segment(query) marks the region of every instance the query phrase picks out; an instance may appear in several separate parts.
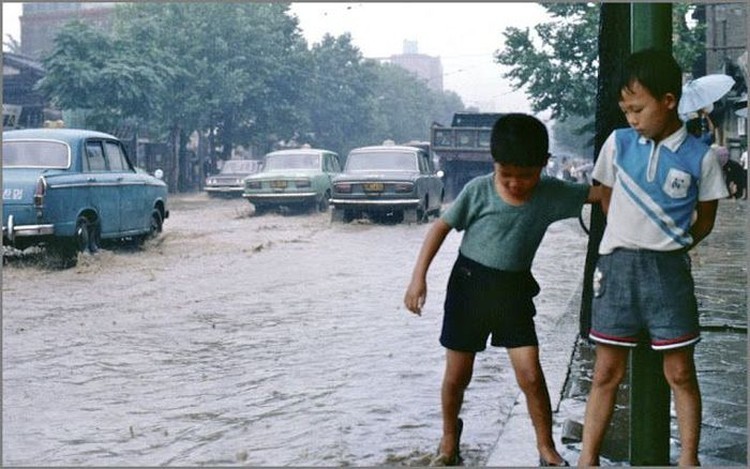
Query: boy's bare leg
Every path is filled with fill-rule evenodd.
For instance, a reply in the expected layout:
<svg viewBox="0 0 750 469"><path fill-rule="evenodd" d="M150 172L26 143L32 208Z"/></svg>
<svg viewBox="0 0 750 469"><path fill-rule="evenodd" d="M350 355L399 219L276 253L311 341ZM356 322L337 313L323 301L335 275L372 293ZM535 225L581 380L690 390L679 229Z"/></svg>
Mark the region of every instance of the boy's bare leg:
<svg viewBox="0 0 750 469"><path fill-rule="evenodd" d="M625 374L628 357L629 349L625 347L620 347L601 344L597 344L593 379L586 407L583 432L582 447L578 465L581 467L598 466L601 447L605 434L613 414L618 387Z"/></svg>
<svg viewBox="0 0 750 469"><path fill-rule="evenodd" d="M664 371L665 377L673 392L680 436L681 450L679 461L679 466L699 466L698 449L700 435L702 405L700 391L694 361L694 346L664 352Z"/></svg>
<svg viewBox="0 0 750 469"><path fill-rule="evenodd" d="M552 435L552 416L550 398L543 372L539 360L539 350L537 346L527 346L523 347L509 348L508 352L519 386L526 396L528 411L535 431L538 451L541 458L551 464L561 464L564 460L556 450Z"/></svg>
<svg viewBox="0 0 750 469"><path fill-rule="evenodd" d="M464 392L471 380L475 355L473 352L464 352L446 349L446 364L441 393L441 398L443 422L443 435L440 445L440 452L449 457L453 457L458 449L456 445L457 433L457 420L463 402Z"/></svg>

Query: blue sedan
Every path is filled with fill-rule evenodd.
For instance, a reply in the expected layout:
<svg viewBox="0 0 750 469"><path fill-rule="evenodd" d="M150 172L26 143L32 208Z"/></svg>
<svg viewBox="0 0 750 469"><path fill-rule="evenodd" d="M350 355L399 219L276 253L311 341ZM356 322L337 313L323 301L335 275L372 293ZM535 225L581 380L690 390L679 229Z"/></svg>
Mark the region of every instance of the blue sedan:
<svg viewBox="0 0 750 469"><path fill-rule="evenodd" d="M22 249L36 245L44 246L60 260L63 267L76 265L78 251L96 252L102 240L132 239L141 241L161 232L164 220L170 215L167 206L167 186L162 180L135 168L128 159L122 143L114 136L96 131L47 128L3 131L2 151L3 225L3 244Z"/></svg>

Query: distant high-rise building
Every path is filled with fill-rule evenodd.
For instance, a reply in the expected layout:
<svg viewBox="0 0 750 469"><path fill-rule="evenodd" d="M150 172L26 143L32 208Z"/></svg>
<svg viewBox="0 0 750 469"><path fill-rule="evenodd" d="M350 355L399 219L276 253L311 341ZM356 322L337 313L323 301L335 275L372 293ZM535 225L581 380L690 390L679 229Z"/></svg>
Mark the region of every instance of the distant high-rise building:
<svg viewBox="0 0 750 469"><path fill-rule="evenodd" d="M81 2L76 3L60 2L46 2L44 3L23 3L23 15L20 17L21 43L21 50L22 54L39 60L47 53L51 51L54 45L54 38L64 25L74 20L80 20L103 29L111 28L115 3Z"/></svg>
<svg viewBox="0 0 750 469"><path fill-rule="evenodd" d="M426 82L429 87L437 91L443 92L443 70L442 63L440 58L418 53L418 45L417 41L404 40L402 54L394 55L390 56L390 62L403 68L413 73Z"/></svg>

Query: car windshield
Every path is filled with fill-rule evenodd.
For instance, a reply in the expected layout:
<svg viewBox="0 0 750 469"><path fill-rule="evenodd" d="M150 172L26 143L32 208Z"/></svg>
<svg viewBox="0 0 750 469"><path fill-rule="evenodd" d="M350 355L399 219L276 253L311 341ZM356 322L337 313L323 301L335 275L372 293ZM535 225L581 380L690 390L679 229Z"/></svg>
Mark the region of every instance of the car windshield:
<svg viewBox="0 0 750 469"><path fill-rule="evenodd" d="M251 173L256 171L258 166L258 161L250 160L229 160L224 163L221 170L221 174Z"/></svg>
<svg viewBox="0 0 750 469"><path fill-rule="evenodd" d="M265 160L264 171L269 171L289 169L320 169L320 156L316 154L279 154L277 155L268 155Z"/></svg>
<svg viewBox="0 0 750 469"><path fill-rule="evenodd" d="M418 171L418 166L415 154L406 152L375 152L371 153L355 153L348 156L346 164L346 171L352 172L361 171L370 171L374 170L381 171Z"/></svg>
<svg viewBox="0 0 750 469"><path fill-rule="evenodd" d="M57 168L61 169L68 168L69 164L69 149L67 145L61 142L47 141L4 141L2 145L2 164L4 168L16 167L17 168Z"/></svg>

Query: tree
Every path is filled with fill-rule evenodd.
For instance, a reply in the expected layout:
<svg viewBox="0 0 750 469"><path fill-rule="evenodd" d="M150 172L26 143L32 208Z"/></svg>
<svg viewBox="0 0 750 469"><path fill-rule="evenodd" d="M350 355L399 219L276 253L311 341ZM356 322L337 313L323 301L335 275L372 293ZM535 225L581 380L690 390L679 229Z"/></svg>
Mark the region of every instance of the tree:
<svg viewBox="0 0 750 469"><path fill-rule="evenodd" d="M544 4L554 21L537 25L534 29L534 34L528 29L509 27L504 31L505 41L504 49L495 52L495 61L511 68L504 76L510 79L515 90L525 87L534 112L550 111L552 119L563 121L573 116L583 117L585 123L576 129L579 135L587 136L590 142L592 137L599 62L597 57L600 4L595 3L574 3L570 4ZM701 47L700 39L701 27L687 25L686 17L695 7L688 4L673 4L674 55L684 70L689 70Z"/></svg>
<svg viewBox="0 0 750 469"><path fill-rule="evenodd" d="M308 143L343 153L356 146L379 143L385 138L404 140L427 138L431 121L447 119L464 105L455 93L432 92L423 81L396 67L365 59L348 34L339 37L327 36L309 48L300 33L296 17L288 15L288 3L134 3L117 5L113 30L107 32L79 23L71 24L58 35L55 48L45 60L48 74L39 87L61 109L86 109L88 126L110 132L126 121L148 131L150 139L169 143L171 152L164 169L171 191L189 188L194 181L194 163L202 170L207 157L215 168L216 157L229 158L236 145L251 146L265 153L280 143ZM197 161L185 151L189 135L199 134Z"/></svg>
<svg viewBox="0 0 750 469"><path fill-rule="evenodd" d="M145 48L157 48L173 58L181 72L171 91L173 98L169 113L191 129L198 129L216 139L224 158L228 157L234 145L264 144L269 131L288 135L303 118L296 111L305 87L295 85L305 82L299 77L304 68L299 66L307 47L298 30L296 19L287 15L288 3L180 3L164 4L134 3L126 7L118 18L120 34L138 38ZM274 118L283 115L285 119Z"/></svg>
<svg viewBox="0 0 750 469"><path fill-rule="evenodd" d="M128 44L82 22L74 21L64 27L58 35L51 53L43 59L46 75L37 85L38 89L49 98L54 105L61 109L80 109L87 112L87 125L102 130L110 130L124 119L136 117L147 120L156 116L160 107L160 97L164 96L166 80L172 75L172 70L161 63L151 64L153 54L146 55L137 54Z"/></svg>
<svg viewBox="0 0 750 469"><path fill-rule="evenodd" d="M7 48L9 53L21 54L22 52L21 45L19 41L10 34L5 34L6 39L3 43L4 48Z"/></svg>
<svg viewBox="0 0 750 469"><path fill-rule="evenodd" d="M308 101L311 128L309 132L313 137L316 145L343 153L354 147L369 143L376 120L373 102L377 99L371 86L376 80L376 63L365 60L359 50L351 42L351 37L348 33L337 37L326 34L319 43L315 44L311 48L313 71L310 81L310 93Z"/></svg>

